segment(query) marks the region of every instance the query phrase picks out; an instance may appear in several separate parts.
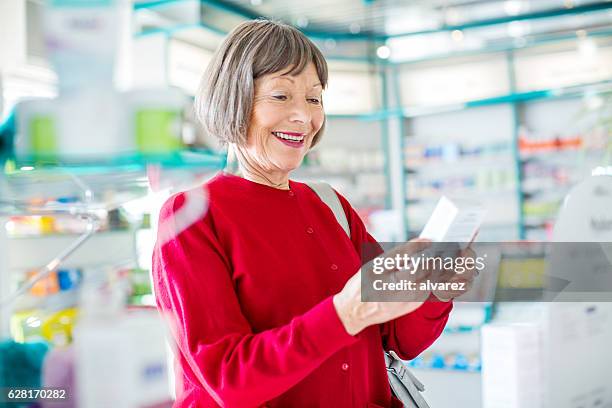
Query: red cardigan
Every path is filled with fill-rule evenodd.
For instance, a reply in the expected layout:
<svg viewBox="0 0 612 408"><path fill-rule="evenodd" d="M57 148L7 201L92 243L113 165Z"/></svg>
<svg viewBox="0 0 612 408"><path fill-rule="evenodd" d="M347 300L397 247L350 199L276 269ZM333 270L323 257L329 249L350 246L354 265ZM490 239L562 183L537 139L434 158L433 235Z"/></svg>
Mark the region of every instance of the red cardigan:
<svg viewBox="0 0 612 408"><path fill-rule="evenodd" d="M404 359L412 359L429 346L441 333L452 307L451 303L427 302L415 312L385 324L370 326L353 337L346 332L333 306L332 298L360 267L361 242L375 242L350 204L339 196L351 226L350 240L327 207L306 184L290 181L290 190L280 190L226 174L220 174L206 184L210 204L207 214L186 228L177 221L176 213L186 202L185 193L176 195L166 202L160 215L160 226L178 230L178 235L158 241L153 257L153 278L158 308L173 321L172 330L177 346L177 407L383 407L396 406L399 401L392 399L383 358L383 347L393 349Z"/></svg>

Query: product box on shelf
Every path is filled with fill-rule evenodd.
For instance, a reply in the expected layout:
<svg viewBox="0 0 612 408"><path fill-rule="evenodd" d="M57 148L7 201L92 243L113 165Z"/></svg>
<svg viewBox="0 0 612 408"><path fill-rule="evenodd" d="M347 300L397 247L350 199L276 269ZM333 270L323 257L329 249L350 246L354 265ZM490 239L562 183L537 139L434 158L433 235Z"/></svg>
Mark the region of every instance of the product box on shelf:
<svg viewBox="0 0 612 408"><path fill-rule="evenodd" d="M89 90L80 92L76 95L62 96L55 99L36 99L20 101L16 109L17 120L15 150L18 161L49 162L53 163L66 162L107 162L108 157L128 157L132 155L162 155L172 153L184 147L182 133L183 113L188 101L185 95L174 89L160 89L156 90L140 90L121 93L105 90Z"/></svg>

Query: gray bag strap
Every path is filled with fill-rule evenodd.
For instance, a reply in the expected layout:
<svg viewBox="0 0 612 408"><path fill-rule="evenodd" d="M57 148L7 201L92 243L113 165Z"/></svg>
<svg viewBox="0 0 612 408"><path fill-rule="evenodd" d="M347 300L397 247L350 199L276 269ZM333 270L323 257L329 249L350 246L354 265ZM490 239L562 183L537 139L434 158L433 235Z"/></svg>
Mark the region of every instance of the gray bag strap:
<svg viewBox="0 0 612 408"><path fill-rule="evenodd" d="M421 393L425 390L424 386L407 367L404 362L400 359L394 351L385 352L385 360L387 367L389 382L392 389L397 398L401 400L405 407L410 408L430 408L428 404Z"/></svg>
<svg viewBox="0 0 612 408"><path fill-rule="evenodd" d="M311 182L307 184L332 211L337 221L349 237L351 237L350 227L345 212L337 195L333 189L328 183L322 182Z"/></svg>
<svg viewBox="0 0 612 408"><path fill-rule="evenodd" d="M394 351L390 350L385 355L385 359L388 369L393 369L400 379L405 379L403 378L407 376L411 380L411 384L415 386L417 390L423 392L425 389L424 385L408 370L406 366L399 357Z"/></svg>

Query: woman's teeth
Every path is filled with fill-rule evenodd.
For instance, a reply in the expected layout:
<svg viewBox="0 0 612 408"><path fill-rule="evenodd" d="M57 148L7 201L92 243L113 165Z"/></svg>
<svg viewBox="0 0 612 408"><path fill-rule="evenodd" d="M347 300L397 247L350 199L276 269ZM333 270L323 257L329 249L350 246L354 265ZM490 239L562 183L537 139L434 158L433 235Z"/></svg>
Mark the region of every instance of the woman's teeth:
<svg viewBox="0 0 612 408"><path fill-rule="evenodd" d="M296 136L290 135L280 132L272 132L275 136L279 137L279 138L291 141L300 142L304 139L304 136Z"/></svg>

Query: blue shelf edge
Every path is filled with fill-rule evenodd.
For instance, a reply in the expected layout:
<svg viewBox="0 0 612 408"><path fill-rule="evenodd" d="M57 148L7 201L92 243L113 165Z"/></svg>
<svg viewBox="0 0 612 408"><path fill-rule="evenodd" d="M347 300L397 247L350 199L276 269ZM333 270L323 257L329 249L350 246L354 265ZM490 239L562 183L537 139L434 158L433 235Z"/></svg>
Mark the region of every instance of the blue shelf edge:
<svg viewBox="0 0 612 408"><path fill-rule="evenodd" d="M65 159L54 156L43 156L37 155L21 157L9 157L4 167L4 173L8 175L25 171L72 171L82 173L95 173L109 171L136 171L141 170L150 165L158 165L164 168L196 169L198 168L221 169L225 167L226 155L208 150L183 150L164 154L123 154L114 156L110 159L95 156L87 157L77 157Z"/></svg>
<svg viewBox="0 0 612 408"><path fill-rule="evenodd" d="M568 98L574 98L584 95L585 88L600 87L607 87L601 92L612 92L612 80L605 80L596 82L581 84L554 89L548 89L520 92L445 105L425 106L409 107L390 109L384 109L368 113L344 114L326 114L327 118L332 119L353 119L367 121L382 121L390 118L401 117L408 119L424 116L450 112L454 112L474 108L504 104L523 103L539 100L554 100Z"/></svg>

